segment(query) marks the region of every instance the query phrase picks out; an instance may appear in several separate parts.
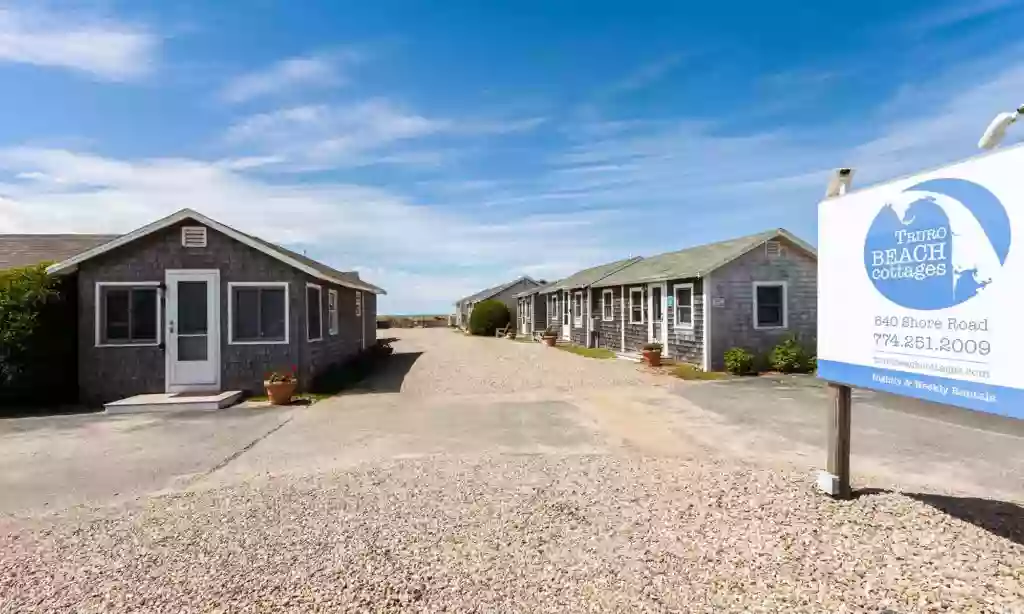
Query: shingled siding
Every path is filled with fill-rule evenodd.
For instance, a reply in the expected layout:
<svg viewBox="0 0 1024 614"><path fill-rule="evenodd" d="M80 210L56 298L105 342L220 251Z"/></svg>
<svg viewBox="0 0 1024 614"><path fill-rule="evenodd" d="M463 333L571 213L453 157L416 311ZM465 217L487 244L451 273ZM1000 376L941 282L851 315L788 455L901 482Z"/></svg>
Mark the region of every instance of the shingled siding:
<svg viewBox="0 0 1024 614"><path fill-rule="evenodd" d="M376 344L377 336L377 295L371 292L361 291L362 299L362 319L364 330L363 343L365 348L369 348Z"/></svg>
<svg viewBox="0 0 1024 614"><path fill-rule="evenodd" d="M675 286L682 284L693 284L693 329L677 328L675 324L676 318L676 306L667 307L668 329L666 355L676 359L699 365L703 364L704 307L702 293L702 280L698 278L670 280L667 284L667 296L674 297Z"/></svg>
<svg viewBox="0 0 1024 614"><path fill-rule="evenodd" d="M302 344L303 358L300 369L300 388L309 388L315 377L333 364L346 361L361 351L361 334L362 318L355 315L355 300L356 290L335 285L308 275L303 282L321 286L322 296L321 307L322 339L318 341L309 341ZM332 335L329 331L328 298L328 290L338 291L339 321L338 332ZM307 339L305 328L301 332L303 341Z"/></svg>
<svg viewBox="0 0 1024 614"><path fill-rule="evenodd" d="M810 347L814 347L817 324L817 264L814 258L787 241L783 241L784 251L778 258L767 258L764 246L758 247L731 263L712 273L708 299L712 301L711 314L711 357L713 370L723 368L723 353L731 347L744 347L763 357L777 344L794 333ZM756 331L753 326L753 285L754 281L787 281L788 328ZM725 302L720 307L713 306L716 298Z"/></svg>
<svg viewBox="0 0 1024 614"><path fill-rule="evenodd" d="M620 288L616 287L611 289L597 288L592 289L595 299L594 315L598 318L597 328L598 332L596 341L597 347L609 349L617 352L621 350L621 321L620 317L622 306L622 296ZM612 290L612 320L605 320L602 311L602 298L604 290Z"/></svg>

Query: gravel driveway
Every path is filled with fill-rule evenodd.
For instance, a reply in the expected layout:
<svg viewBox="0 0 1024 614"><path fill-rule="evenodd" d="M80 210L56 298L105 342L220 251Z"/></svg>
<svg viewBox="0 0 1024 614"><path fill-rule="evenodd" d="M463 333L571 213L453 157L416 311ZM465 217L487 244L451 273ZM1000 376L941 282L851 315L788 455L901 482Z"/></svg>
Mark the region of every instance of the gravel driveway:
<svg viewBox="0 0 1024 614"><path fill-rule="evenodd" d="M394 366L359 390L292 413L285 424L181 489L116 505L82 506L51 514L0 519L0 612L445 612L1024 612L1024 508L1012 501L984 500L932 488L926 494L874 492L840 503L814 493L807 470L741 456L706 433L691 437L687 428L729 433L715 416L671 411L670 403L683 401L668 384L628 363L587 359L538 345L463 336L443 330L400 330Z"/></svg>

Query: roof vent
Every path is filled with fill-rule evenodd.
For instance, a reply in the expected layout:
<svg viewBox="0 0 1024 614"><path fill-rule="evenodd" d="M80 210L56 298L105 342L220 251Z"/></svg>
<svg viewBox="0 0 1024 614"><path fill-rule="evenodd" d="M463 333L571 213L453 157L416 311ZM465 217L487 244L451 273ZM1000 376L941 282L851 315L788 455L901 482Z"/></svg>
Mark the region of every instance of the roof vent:
<svg viewBox="0 0 1024 614"><path fill-rule="evenodd" d="M779 241L766 241L765 246L766 255L769 259L781 257L782 253L782 247Z"/></svg>
<svg viewBox="0 0 1024 614"><path fill-rule="evenodd" d="M183 226L181 236L182 246L188 248L204 248L207 244L207 228L204 226Z"/></svg>

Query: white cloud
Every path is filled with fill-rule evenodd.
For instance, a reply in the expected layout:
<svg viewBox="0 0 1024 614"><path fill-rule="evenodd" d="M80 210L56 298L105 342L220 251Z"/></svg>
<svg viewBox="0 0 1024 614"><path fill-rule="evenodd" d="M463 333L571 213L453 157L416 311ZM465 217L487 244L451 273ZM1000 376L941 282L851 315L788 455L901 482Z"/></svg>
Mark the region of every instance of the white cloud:
<svg viewBox="0 0 1024 614"><path fill-rule="evenodd" d="M351 52L314 55L286 59L275 63L263 70L239 76L229 81L220 92L221 99L229 103L240 103L256 98L306 87L326 87L335 86L345 83L345 77L341 70L341 65L349 65L357 61L359 56Z"/></svg>
<svg viewBox="0 0 1024 614"><path fill-rule="evenodd" d="M17 9L0 6L0 61L68 69L86 73L98 79L112 81L127 81L142 77L153 70L159 41L157 37L144 28L110 19L95 19L37 9Z"/></svg>
<svg viewBox="0 0 1024 614"><path fill-rule="evenodd" d="M426 150L408 150L412 143L427 137L468 138L485 135L505 135L533 130L544 122L544 118L529 118L503 121L470 119L458 121L441 118L432 118L409 111L385 99L379 98L346 105L303 105L249 116L239 121L228 129L224 140L231 146L243 146L259 150L263 156L277 158L281 166L296 170L314 170L346 166L360 166L372 164L398 164L424 166L439 166L446 156L436 143Z"/></svg>
<svg viewBox="0 0 1024 614"><path fill-rule="evenodd" d="M306 251L308 255L345 270L364 262L373 264L364 277L389 289L382 308L391 311L445 310L456 297L439 290L423 293L425 286L461 291L473 283L491 285L526 271L553 276L570 272L563 267L599 262L615 255L613 239L618 222L611 213L574 213L488 217L480 211L466 213L419 205L397 194L377 188L350 184L271 183L220 163L181 158L128 161L63 150L30 148L0 149L0 165L10 176L0 180L0 227L7 232L127 232L187 205L244 231Z"/></svg>

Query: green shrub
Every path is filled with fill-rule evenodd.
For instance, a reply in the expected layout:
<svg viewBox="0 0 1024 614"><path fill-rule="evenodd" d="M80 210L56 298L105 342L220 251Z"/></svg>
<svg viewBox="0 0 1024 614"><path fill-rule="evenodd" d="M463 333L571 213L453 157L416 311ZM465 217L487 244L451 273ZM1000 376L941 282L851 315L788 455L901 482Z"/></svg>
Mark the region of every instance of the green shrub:
<svg viewBox="0 0 1024 614"><path fill-rule="evenodd" d="M724 355L724 361L726 369L729 373L740 375L750 374L754 372L754 362L755 358L752 353L742 348L735 347L726 351Z"/></svg>
<svg viewBox="0 0 1024 614"><path fill-rule="evenodd" d="M816 366L816 360L795 337L790 337L779 344L773 349L769 357L769 363L771 368L782 373L806 373L814 370Z"/></svg>
<svg viewBox="0 0 1024 614"><path fill-rule="evenodd" d="M505 304L497 300L485 300L475 305L471 314L469 326L471 334L478 335L493 336L497 328L503 328L509 324L511 317L509 310Z"/></svg>

